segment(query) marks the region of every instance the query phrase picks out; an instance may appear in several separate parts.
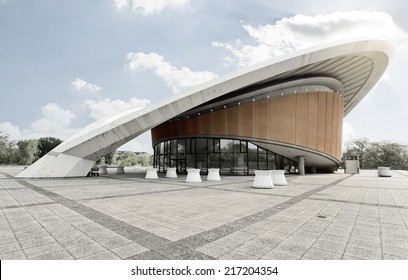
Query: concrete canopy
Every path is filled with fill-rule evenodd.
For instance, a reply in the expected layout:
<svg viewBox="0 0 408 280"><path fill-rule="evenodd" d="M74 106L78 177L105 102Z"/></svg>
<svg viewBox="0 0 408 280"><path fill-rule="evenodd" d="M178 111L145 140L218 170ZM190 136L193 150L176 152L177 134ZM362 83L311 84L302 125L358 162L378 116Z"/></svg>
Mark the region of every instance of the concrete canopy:
<svg viewBox="0 0 408 280"><path fill-rule="evenodd" d="M343 95L344 99L344 115L348 114L372 88L380 78L385 70L394 48L388 41L373 39L362 40L332 44L294 53L290 55L269 60L237 71L172 96L168 99L142 109L138 108L133 108L99 120L86 127L62 143L22 172L16 177L66 177L85 176L98 159L152 128L171 119L212 103L224 104L226 100L250 98L253 91L260 95L263 90L269 87L279 87L279 83L289 85L290 88L306 86L322 86ZM306 79L305 85L298 82Z"/></svg>

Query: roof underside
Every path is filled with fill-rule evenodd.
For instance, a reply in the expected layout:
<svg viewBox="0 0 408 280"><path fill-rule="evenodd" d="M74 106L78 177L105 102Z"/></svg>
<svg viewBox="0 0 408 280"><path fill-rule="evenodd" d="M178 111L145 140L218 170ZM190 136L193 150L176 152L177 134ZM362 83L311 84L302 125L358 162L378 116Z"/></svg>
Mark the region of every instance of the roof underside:
<svg viewBox="0 0 408 280"><path fill-rule="evenodd" d="M246 87L226 94L220 97L207 102L188 111L176 117L178 118L190 115L194 113L220 109L225 106L237 101L243 101L258 97L265 94L273 96L282 95L284 90L286 89L304 86L304 89L312 87L317 91L334 91L344 96L344 116L351 111L366 94L366 92L361 92L361 90L366 83L372 73L374 67L374 63L371 57L360 55L347 55L337 57L314 63L275 76L269 79L250 85Z"/></svg>

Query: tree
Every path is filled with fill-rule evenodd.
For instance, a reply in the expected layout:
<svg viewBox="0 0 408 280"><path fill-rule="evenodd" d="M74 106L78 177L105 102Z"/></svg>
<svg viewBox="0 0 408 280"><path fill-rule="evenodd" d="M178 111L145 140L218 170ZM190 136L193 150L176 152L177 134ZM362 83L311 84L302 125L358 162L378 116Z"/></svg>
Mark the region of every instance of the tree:
<svg viewBox="0 0 408 280"><path fill-rule="evenodd" d="M62 143L62 140L59 139L54 137L43 137L38 139L37 152L36 156L37 158L38 159L42 157L48 153L50 151L56 147L61 143Z"/></svg>
<svg viewBox="0 0 408 280"><path fill-rule="evenodd" d="M408 169L408 145L405 145L388 141L370 142L365 138L354 140L348 144L346 149L343 154L343 158L351 159L358 156L360 163L360 167L363 169L375 169L380 166L385 166L390 167L393 169Z"/></svg>
<svg viewBox="0 0 408 280"><path fill-rule="evenodd" d="M37 140L31 139L29 140L20 140L17 144L18 150L17 155L18 153L18 163L20 164L27 165L31 164L36 160L37 148L38 144Z"/></svg>
<svg viewBox="0 0 408 280"><path fill-rule="evenodd" d="M365 163L365 168L376 168L379 166L385 166L390 167L393 169L405 169L408 167L407 163L408 159L408 146L390 142L389 141L383 142L376 142L370 143L370 145L367 149L363 159L364 165Z"/></svg>
<svg viewBox="0 0 408 280"><path fill-rule="evenodd" d="M10 140L10 139L9 135L2 132L0 132L0 163L8 164L17 162L16 147L15 142Z"/></svg>
<svg viewBox="0 0 408 280"><path fill-rule="evenodd" d="M105 164L109 165L112 164L114 155L115 155L116 150L114 151L109 153L104 156L105 162Z"/></svg>
<svg viewBox="0 0 408 280"><path fill-rule="evenodd" d="M343 154L342 158L345 159L356 159L358 158L360 162L360 169L367 168L363 165L365 164L362 159L363 159L367 149L369 145L370 144L368 139L366 138L363 138L359 139L355 139L347 143L347 147Z"/></svg>

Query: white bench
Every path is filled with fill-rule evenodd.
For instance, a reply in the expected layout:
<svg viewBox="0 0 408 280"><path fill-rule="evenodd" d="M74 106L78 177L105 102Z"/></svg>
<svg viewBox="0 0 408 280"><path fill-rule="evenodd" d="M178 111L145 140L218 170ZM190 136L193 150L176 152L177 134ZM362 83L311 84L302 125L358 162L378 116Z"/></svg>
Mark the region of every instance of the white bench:
<svg viewBox="0 0 408 280"><path fill-rule="evenodd" d="M252 187L254 188L258 188L269 189L274 188L274 186L271 175L271 170L256 170L254 171L255 175L254 181Z"/></svg>
<svg viewBox="0 0 408 280"><path fill-rule="evenodd" d="M379 177L391 177L390 168L391 167L378 167L378 173Z"/></svg>
<svg viewBox="0 0 408 280"><path fill-rule="evenodd" d="M110 168L116 168L116 174L125 174L124 170L124 166L100 166L99 169L99 173L102 174L108 174L107 169Z"/></svg>

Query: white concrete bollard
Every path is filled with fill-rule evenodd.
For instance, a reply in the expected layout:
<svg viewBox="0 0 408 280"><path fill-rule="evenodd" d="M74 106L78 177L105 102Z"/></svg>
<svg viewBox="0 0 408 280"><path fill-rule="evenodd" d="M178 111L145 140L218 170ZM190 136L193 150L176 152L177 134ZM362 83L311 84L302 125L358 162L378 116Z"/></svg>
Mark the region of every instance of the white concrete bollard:
<svg viewBox="0 0 408 280"><path fill-rule="evenodd" d="M176 172L176 168L167 168L166 176L164 177L169 178L176 178L178 177Z"/></svg>
<svg viewBox="0 0 408 280"><path fill-rule="evenodd" d="M221 178L219 173L220 169L218 168L209 168L208 171L207 179L205 180L210 181L221 181Z"/></svg>
<svg viewBox="0 0 408 280"><path fill-rule="evenodd" d="M267 189L274 188L274 185L271 176L271 171L269 170L256 170L254 171L255 175L254 181L252 187L255 188L263 188Z"/></svg>
<svg viewBox="0 0 408 280"><path fill-rule="evenodd" d="M391 177L390 168L391 167L378 167L378 173L379 177Z"/></svg>
<svg viewBox="0 0 408 280"><path fill-rule="evenodd" d="M195 169L189 168L191 169L187 169L187 176L185 182L190 183L195 183L202 182L200 175L200 169Z"/></svg>
<svg viewBox="0 0 408 280"><path fill-rule="evenodd" d="M145 179L158 179L157 169L155 168L148 168L146 174Z"/></svg>
<svg viewBox="0 0 408 280"><path fill-rule="evenodd" d="M275 186L284 186L288 185L287 181L285 177L285 170L271 170L271 175L272 181Z"/></svg>

